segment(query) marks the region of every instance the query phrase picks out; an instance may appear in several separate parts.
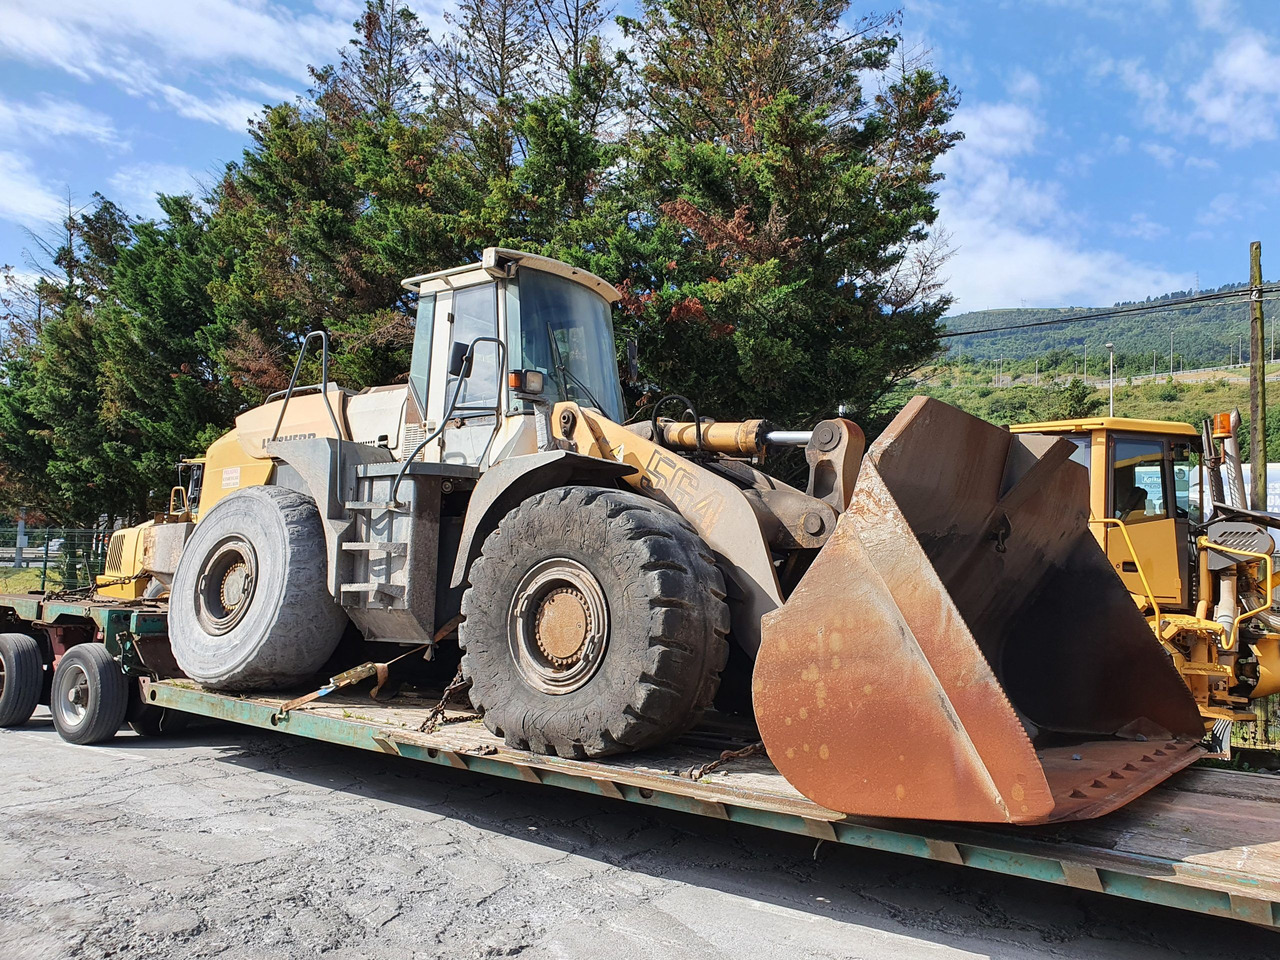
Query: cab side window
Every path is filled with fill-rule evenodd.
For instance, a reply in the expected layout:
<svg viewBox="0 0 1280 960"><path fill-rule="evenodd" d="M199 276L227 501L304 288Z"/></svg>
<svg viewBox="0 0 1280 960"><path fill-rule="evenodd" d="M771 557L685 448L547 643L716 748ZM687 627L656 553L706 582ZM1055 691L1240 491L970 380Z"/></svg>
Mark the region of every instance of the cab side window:
<svg viewBox="0 0 1280 960"><path fill-rule="evenodd" d="M496 285L489 283L460 290L454 294L452 311L454 315L453 330L453 341L469 345L478 337L497 337L497 316ZM499 389L498 346L491 342L476 344L471 374L463 385L458 406L478 408L492 407L497 401ZM452 397L454 380L450 378L446 399Z"/></svg>
<svg viewBox="0 0 1280 960"><path fill-rule="evenodd" d="M1111 489L1112 505L1112 517L1128 524L1164 519L1168 516L1164 442L1158 440L1116 439L1115 443Z"/></svg>

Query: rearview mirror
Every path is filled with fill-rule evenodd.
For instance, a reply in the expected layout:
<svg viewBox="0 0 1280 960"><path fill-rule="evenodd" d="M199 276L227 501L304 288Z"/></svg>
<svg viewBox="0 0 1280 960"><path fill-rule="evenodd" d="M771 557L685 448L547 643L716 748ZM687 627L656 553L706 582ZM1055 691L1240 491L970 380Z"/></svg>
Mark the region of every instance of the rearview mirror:
<svg viewBox="0 0 1280 960"><path fill-rule="evenodd" d="M471 367L470 344L459 341L454 341L451 347L448 369L449 376L466 378L470 375Z"/></svg>

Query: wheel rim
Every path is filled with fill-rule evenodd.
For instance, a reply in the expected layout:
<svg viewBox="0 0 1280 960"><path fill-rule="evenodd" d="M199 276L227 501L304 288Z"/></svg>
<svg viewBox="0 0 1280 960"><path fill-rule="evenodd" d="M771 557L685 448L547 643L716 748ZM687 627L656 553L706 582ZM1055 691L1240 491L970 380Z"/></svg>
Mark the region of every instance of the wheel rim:
<svg viewBox="0 0 1280 960"><path fill-rule="evenodd" d="M257 566L256 553L251 545L241 537L233 536L219 541L207 557L196 587L196 614L201 625L209 635L223 635L231 630L241 621L252 604L257 582Z"/></svg>
<svg viewBox="0 0 1280 960"><path fill-rule="evenodd" d="M4 693L6 678L6 668L3 656L0 656L0 697L2 697Z"/></svg>
<svg viewBox="0 0 1280 960"><path fill-rule="evenodd" d="M593 677L602 662L607 648L609 629L608 610L603 590L595 576L582 564L568 558L555 558L541 561L527 572L516 589L508 617L508 636L511 655L523 680L534 689L553 695L565 694L581 688Z"/></svg>
<svg viewBox="0 0 1280 960"><path fill-rule="evenodd" d="M87 673L78 663L59 665L58 673L65 678L58 686L61 693L54 698L54 707L64 727L77 727L83 722L88 708L90 695L90 681Z"/></svg>

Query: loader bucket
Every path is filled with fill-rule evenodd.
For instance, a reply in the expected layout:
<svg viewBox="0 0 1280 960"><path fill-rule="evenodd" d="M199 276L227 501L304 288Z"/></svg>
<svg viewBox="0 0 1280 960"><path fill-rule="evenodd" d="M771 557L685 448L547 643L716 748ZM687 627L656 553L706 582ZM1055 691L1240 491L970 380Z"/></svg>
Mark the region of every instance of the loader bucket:
<svg viewBox="0 0 1280 960"><path fill-rule="evenodd" d="M1195 702L1087 527L1087 470L1068 459L1074 447L1063 439L1019 437L930 398L913 399L867 452L850 506L785 605L762 618L762 641L753 673L753 701L762 738L776 767L805 796L834 810L855 815L945 820L1031 823L1094 817L1121 806L1198 758L1204 729Z"/></svg>

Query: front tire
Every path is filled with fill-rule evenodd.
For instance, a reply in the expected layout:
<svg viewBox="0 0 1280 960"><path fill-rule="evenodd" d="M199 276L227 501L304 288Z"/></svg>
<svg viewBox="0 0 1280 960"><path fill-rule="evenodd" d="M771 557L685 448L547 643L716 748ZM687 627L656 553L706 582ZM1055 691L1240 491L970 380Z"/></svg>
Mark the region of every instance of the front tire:
<svg viewBox="0 0 1280 960"><path fill-rule="evenodd" d="M336 648L348 618L328 592L324 530L314 501L294 491L270 485L246 488L219 501L196 527L183 550L170 590L169 625L172 651L183 672L195 682L214 689L242 691L302 684L319 672Z"/></svg>
<svg viewBox="0 0 1280 960"><path fill-rule="evenodd" d="M29 720L40 700L45 678L42 653L36 639L23 634L5 633L0 635L0 727L10 727L23 725Z"/></svg>
<svg viewBox="0 0 1280 960"><path fill-rule="evenodd" d="M589 487L567 487L533 496L512 511L486 540L472 568L462 607L465 619L459 629L463 676L470 681L470 698L488 728L512 747L567 757L601 756L659 745L691 727L713 698L727 654L728 613L723 579L703 541L678 514L636 493Z"/></svg>
<svg viewBox="0 0 1280 960"><path fill-rule="evenodd" d="M59 661L54 673L50 707L55 728L64 740L78 744L96 744L112 739L124 721L129 699L129 682L104 646L97 643L84 643L74 647Z"/></svg>

